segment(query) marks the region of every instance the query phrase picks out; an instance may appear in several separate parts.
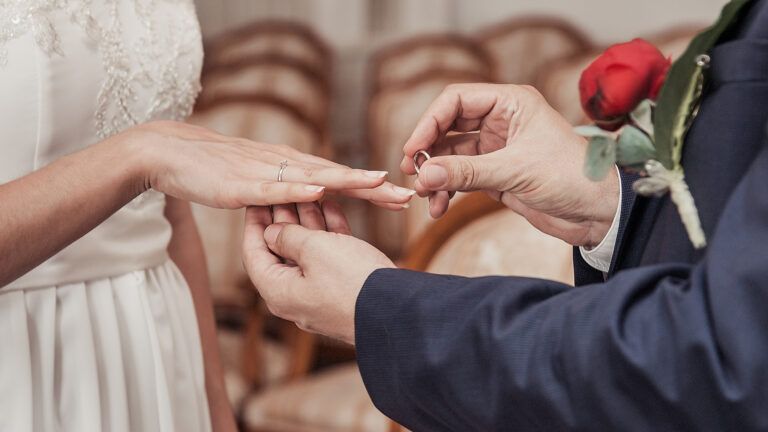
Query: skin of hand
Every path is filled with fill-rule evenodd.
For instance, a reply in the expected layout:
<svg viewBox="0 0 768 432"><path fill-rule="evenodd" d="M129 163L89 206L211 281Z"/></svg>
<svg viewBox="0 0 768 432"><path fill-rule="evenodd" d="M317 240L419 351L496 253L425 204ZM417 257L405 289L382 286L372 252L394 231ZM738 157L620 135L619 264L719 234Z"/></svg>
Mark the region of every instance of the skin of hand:
<svg viewBox="0 0 768 432"><path fill-rule="evenodd" d="M168 196L166 200L165 216L172 227L172 235L168 247L169 256L180 270L189 287L196 314L203 355L206 393L208 402L213 432L237 432L237 426L235 418L226 390L224 379L224 371L220 357L211 292L204 250L189 203Z"/></svg>
<svg viewBox="0 0 768 432"><path fill-rule="evenodd" d="M352 169L315 156L305 154L288 146L261 143L239 138L224 136L204 128L183 123L162 121L150 123L134 128L116 139L133 144L137 151L144 155L144 185L181 199L219 208L239 208L250 205L264 205L293 202L310 202L318 200L326 190L339 192L352 197L368 200L391 210L402 210L414 191L384 182L387 172ZM287 161L282 183L277 181L282 161Z"/></svg>
<svg viewBox="0 0 768 432"><path fill-rule="evenodd" d="M272 211L267 207L251 207L247 208L243 247L244 264L252 281L273 314L296 323L300 328L354 344L354 320L356 300L365 281L372 272L381 268L396 268L392 261L371 245L350 235L349 225L338 204L326 200L321 206L315 203L274 206Z"/></svg>
<svg viewBox="0 0 768 432"><path fill-rule="evenodd" d="M355 170L281 146L257 143L243 139L227 137L206 129L181 123L164 121L143 124L59 159L38 170L0 186L0 257L0 287L8 284L88 232L145 190L153 188L176 198L222 208L235 208L250 205L316 201L327 192L336 192L357 198L369 200L392 210L403 209L414 192L385 182L385 173ZM289 160L282 184L276 181L280 164L284 160Z"/></svg>
<svg viewBox="0 0 768 432"><path fill-rule="evenodd" d="M599 244L609 230L618 205L619 185L617 173L613 170L600 182L592 182L583 173L587 143L585 139L575 134L571 125L547 103L538 91L528 86L493 84L458 84L447 87L425 112L404 147L405 156L400 167L407 174L416 174L413 157L419 150L424 150L434 157L422 164L415 187L420 196L430 196L430 216L439 217L447 210L450 197L457 191L484 191L524 217L539 230L577 246L591 247Z"/></svg>

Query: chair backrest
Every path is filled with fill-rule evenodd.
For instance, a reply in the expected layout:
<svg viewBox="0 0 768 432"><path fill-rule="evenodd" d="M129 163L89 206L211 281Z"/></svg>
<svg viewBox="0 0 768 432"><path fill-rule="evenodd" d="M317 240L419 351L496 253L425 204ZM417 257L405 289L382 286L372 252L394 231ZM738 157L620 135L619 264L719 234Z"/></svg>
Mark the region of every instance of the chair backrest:
<svg viewBox="0 0 768 432"><path fill-rule="evenodd" d="M581 106L578 85L582 72L601 52L596 50L569 58L555 60L545 65L535 85L544 96L550 105L563 115L568 121L575 125L586 124L589 120Z"/></svg>
<svg viewBox="0 0 768 432"><path fill-rule="evenodd" d="M403 145L412 132L418 120L429 105L450 83L489 81L486 74L441 71L384 89L371 98L368 108L368 140L370 161L369 168L390 171L390 180L398 184L405 184L412 181L401 174L399 167L402 156ZM398 256L408 239L418 232L429 220L426 200L415 199L411 203L411 208L406 211L406 217L392 212L374 209L370 233L375 244L383 250L393 256Z"/></svg>
<svg viewBox="0 0 768 432"><path fill-rule="evenodd" d="M542 65L557 59L573 56L588 51L592 45L585 34L569 23L552 17L520 17L491 27L479 33L477 40L492 56L497 66L498 77L501 82L517 84L534 84Z"/></svg>
<svg viewBox="0 0 768 432"><path fill-rule="evenodd" d="M302 24L290 21L280 21L270 20L254 22L248 25L226 33L206 42L205 49L205 70L213 69L235 63L255 57L276 57L289 58L302 63L312 68L321 75L326 77L330 74L332 55L329 46L314 32L308 27Z"/></svg>
<svg viewBox="0 0 768 432"><path fill-rule="evenodd" d="M494 65L492 59L484 49L471 39L457 34L441 34L420 36L408 39L379 50L371 57L371 83L373 93L387 87L421 79L440 71L452 71L458 73L472 74L486 76L491 80L494 76Z"/></svg>
<svg viewBox="0 0 768 432"><path fill-rule="evenodd" d="M648 38L650 42L654 44L667 56L674 60L681 56L693 38L706 27L705 25L689 24L679 26L662 32Z"/></svg>
<svg viewBox="0 0 768 432"><path fill-rule="evenodd" d="M555 280L573 285L572 247L560 240L542 233L532 226L521 216L493 201L483 194L474 193L463 198L442 218L434 222L411 247L403 263L408 268L436 273L469 276L499 275L533 277Z"/></svg>
<svg viewBox="0 0 768 432"><path fill-rule="evenodd" d="M281 99L302 111L304 115L318 125L327 123L330 99L328 82L312 69L301 63L285 58L274 58L270 59L255 58L204 72L202 79L202 90L196 108L205 111L210 104L216 104L218 99L234 97L246 97L250 95L269 95L276 99Z"/></svg>
<svg viewBox="0 0 768 432"><path fill-rule="evenodd" d="M283 99L270 94L259 93L237 96L233 95L222 96L196 109L188 122L209 128L226 135L241 137L256 141L274 144L286 144L306 153L321 153L326 131L323 125L319 125L303 111Z"/></svg>

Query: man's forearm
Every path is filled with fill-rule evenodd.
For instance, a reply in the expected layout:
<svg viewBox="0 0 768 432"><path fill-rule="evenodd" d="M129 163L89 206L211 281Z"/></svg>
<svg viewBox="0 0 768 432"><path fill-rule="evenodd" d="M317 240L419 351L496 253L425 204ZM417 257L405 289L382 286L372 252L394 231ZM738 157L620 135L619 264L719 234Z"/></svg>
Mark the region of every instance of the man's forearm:
<svg viewBox="0 0 768 432"><path fill-rule="evenodd" d="M373 400L384 413L414 430L658 430L661 424L676 430L761 430L768 427L768 414L763 406L768 394L768 375L760 360L768 355L768 290L764 247L768 242L768 196L763 185L768 168L768 150L764 150L726 206L704 260L697 265L667 264L622 271L605 283L571 289L553 282L520 278L464 278L421 274L395 270L379 270L370 276L358 299L356 314L356 344L361 372Z"/></svg>

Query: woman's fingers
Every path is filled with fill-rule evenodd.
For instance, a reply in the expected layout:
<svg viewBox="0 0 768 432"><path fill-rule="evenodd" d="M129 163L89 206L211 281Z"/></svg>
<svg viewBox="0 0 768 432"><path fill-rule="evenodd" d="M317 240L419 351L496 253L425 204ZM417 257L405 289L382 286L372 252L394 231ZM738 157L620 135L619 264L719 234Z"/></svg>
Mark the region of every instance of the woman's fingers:
<svg viewBox="0 0 768 432"><path fill-rule="evenodd" d="M315 185L295 183L275 182L262 182L260 183L246 183L238 185L233 184L226 186L226 194L232 197L231 201L222 207L227 208L240 208L246 206L258 206L302 202L310 202L319 200L325 195L325 187Z"/></svg>
<svg viewBox="0 0 768 432"><path fill-rule="evenodd" d="M397 209L408 208L407 204L415 193L414 190L394 185L390 183L386 183L376 188L370 189L357 189L343 190L339 191L340 194L354 198L361 199L373 202L377 204L392 204L392 209Z"/></svg>
<svg viewBox="0 0 768 432"><path fill-rule="evenodd" d="M274 170L276 180L280 175L282 182L292 182L317 185L323 186L333 190L356 189L367 189L377 187L384 183L387 172L383 171L369 171L349 168L325 167L303 164L297 162L292 165L289 161L282 171L282 175L279 174L281 169L278 165Z"/></svg>

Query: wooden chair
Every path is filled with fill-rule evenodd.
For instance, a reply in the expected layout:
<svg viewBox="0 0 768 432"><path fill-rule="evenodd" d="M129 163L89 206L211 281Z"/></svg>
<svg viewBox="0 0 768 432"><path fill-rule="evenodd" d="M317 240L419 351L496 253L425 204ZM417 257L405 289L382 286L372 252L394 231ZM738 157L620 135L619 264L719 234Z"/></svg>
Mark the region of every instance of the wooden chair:
<svg viewBox="0 0 768 432"><path fill-rule="evenodd" d="M440 219L434 222L417 241L412 243L400 265L405 268L436 273L469 276L501 275L546 278L573 285L572 247L557 239L542 233L532 226L522 217L481 193L470 193L461 199Z"/></svg>
<svg viewBox="0 0 768 432"><path fill-rule="evenodd" d="M368 107L368 126L369 168L389 171L391 181L402 185L413 180L401 174L399 167L402 156L402 146L410 135L422 114L432 102L449 84L465 82L486 82L490 80L490 75L465 72L447 71L435 71L428 76L420 77L382 89L370 99ZM375 245L391 256L398 257L408 240L414 238L429 221L426 200L417 200L411 202L411 208L406 211L406 217L392 212L371 208L371 223L369 233Z"/></svg>
<svg viewBox="0 0 768 432"><path fill-rule="evenodd" d="M381 49L374 54L371 59L370 75L371 93L375 93L391 86L398 86L405 83L423 80L437 72L448 71L469 75L494 77L495 66L490 56L484 49L471 39L457 34L440 34L414 37Z"/></svg>
<svg viewBox="0 0 768 432"><path fill-rule="evenodd" d="M532 16L530 17L519 17L492 27L480 32L477 37L478 42L491 54L498 68L498 80L505 83L524 84L531 84L535 82L542 65L557 59L574 56L588 51L593 46L585 34L567 22L553 17Z"/></svg>
<svg viewBox="0 0 768 432"><path fill-rule="evenodd" d="M227 135L247 138L254 141L276 144L287 144L305 153L322 154L329 153L327 138L327 125L318 122L303 110L282 98L266 92L255 92L242 95L223 95L211 101L196 107L195 111L189 120L190 123L201 125Z"/></svg>
<svg viewBox="0 0 768 432"><path fill-rule="evenodd" d="M235 97L240 98L252 95L270 96L284 101L302 111L303 115L317 125L327 125L330 100L330 91L327 79L303 63L284 57L254 57L204 72L202 79L202 90L196 106L197 110L206 110L209 105L216 104L218 99Z"/></svg>
<svg viewBox="0 0 768 432"><path fill-rule="evenodd" d="M550 105L566 118L571 124L576 125L586 124L590 121L581 107L578 84L583 71L595 58L601 54L602 50L597 49L588 53L578 54L569 58L555 60L545 65L542 72L539 76L535 86L544 96Z"/></svg>
<svg viewBox="0 0 768 432"><path fill-rule="evenodd" d="M707 26L703 24L686 24L659 33L648 38L649 41L654 44L667 56L674 60L681 56L690 43L692 39Z"/></svg>
<svg viewBox="0 0 768 432"><path fill-rule="evenodd" d="M226 67L253 58L270 59L268 58L290 59L312 69L318 74L327 80L330 75L332 56L332 52L328 45L315 33L308 27L302 24L290 21L268 20L270 21L258 21L224 34L206 42L204 71L208 72L222 67Z"/></svg>

